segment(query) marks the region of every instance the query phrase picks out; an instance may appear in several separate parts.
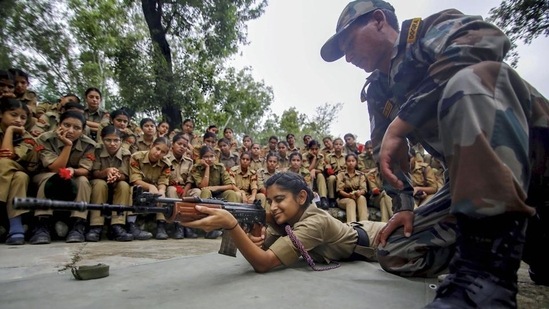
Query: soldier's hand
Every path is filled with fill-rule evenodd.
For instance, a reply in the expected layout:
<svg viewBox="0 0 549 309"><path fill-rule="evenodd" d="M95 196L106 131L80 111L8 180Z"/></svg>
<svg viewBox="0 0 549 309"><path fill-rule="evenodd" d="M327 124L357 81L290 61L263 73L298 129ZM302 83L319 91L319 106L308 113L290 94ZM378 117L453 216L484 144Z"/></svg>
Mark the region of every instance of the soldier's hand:
<svg viewBox="0 0 549 309"><path fill-rule="evenodd" d="M404 237L410 237L413 231L413 227L414 215L413 211L401 211L394 214L387 223L381 230L374 241L374 246L380 245L382 247L386 245L387 240L392 233L399 228L403 227Z"/></svg>
<svg viewBox="0 0 549 309"><path fill-rule="evenodd" d="M408 143L406 136L414 130L414 127L397 117L389 126L384 136L382 141L379 159L381 175L387 181L394 187L400 190L404 188L403 181L396 175L409 172Z"/></svg>

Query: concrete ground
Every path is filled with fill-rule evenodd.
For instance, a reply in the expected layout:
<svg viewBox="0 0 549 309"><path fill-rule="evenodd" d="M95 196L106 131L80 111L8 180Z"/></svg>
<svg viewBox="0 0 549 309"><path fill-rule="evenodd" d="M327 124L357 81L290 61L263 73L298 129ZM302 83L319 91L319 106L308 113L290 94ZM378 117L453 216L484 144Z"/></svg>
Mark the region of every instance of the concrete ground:
<svg viewBox="0 0 549 309"><path fill-rule="evenodd" d="M189 277L195 271L197 276L193 280L204 280L206 286L211 284L206 274L213 276L212 282L218 282L225 272L231 272L229 278L239 277L242 284L247 290L250 285L265 284L262 280L273 281L283 280L288 277L288 273L275 272L264 275L255 274L245 260L240 256L236 258L223 256L216 253L219 248L220 240L192 239L160 241L156 240L124 242L104 241L95 243L68 244L59 240L47 245L34 245L12 246L0 244L0 288L4 293L0 292L0 308L14 308L33 307L32 299L28 305L13 293L22 293L26 295L27 291L46 289L43 295L57 295L65 298L67 293L55 289L66 290L79 285L73 278L70 271L65 267L69 265L93 265L99 263L109 264L111 271L111 277L85 282L94 282L97 286L86 283L92 291L100 291L101 282L113 285L120 272L132 279L131 272L140 273L139 277L132 280L146 281L149 275L159 275L155 270L166 272L173 268L173 272L185 271ZM364 274L357 275L362 285L365 281L375 282L376 287L385 280L391 288L403 283L402 290L420 296L417 308L422 307L421 303L426 299L431 299L435 292L421 286L428 287L436 281L415 283L401 278L387 277L392 276L381 271L376 263L353 262L349 264L345 263L340 269L323 272L312 272L303 264L289 271L297 272L301 278L313 286L317 284L318 292L325 288L336 290L341 288L335 284L329 283L339 279L353 280L346 272L366 269ZM549 288L533 285L527 274L527 265L523 265L519 272L519 308L549 308ZM132 296L132 301L142 293L144 288L141 286L133 288L136 295ZM56 303L44 303L43 308L56 307ZM264 286L263 292L272 293L270 286ZM91 309L98 304L77 306ZM166 302L164 308L172 307L173 303ZM279 286L273 284L272 288L279 290ZM309 291L310 287L303 286L304 291ZM315 308L306 304L303 308ZM164 295L167 300L174 296ZM353 308L353 304L349 303L347 308ZM219 293L223 293L223 288L219 287ZM141 307L145 299L136 306ZM324 279L328 284L321 285ZM191 307L199 308L203 306L197 305ZM191 260L194 266L188 266ZM194 290L193 294L202 293ZM298 295L303 292L293 291ZM367 280L372 273L374 277ZM359 294L357 298L366 297ZM90 294L90 298L96 297Z"/></svg>

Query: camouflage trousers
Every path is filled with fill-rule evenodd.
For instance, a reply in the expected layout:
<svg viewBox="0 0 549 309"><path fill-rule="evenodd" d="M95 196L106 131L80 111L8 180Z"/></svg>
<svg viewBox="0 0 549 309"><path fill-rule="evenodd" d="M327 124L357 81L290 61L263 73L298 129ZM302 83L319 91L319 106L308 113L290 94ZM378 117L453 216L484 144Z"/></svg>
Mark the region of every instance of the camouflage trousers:
<svg viewBox="0 0 549 309"><path fill-rule="evenodd" d="M511 68L503 63L486 61L473 65L461 70L448 81L438 105L439 147L438 151L444 155L444 161L448 169L449 181L428 203L414 210L415 215L412 237L403 237L403 228L398 229L389 238L386 246L378 249L378 258L381 265L386 271L403 276L434 276L445 270L454 253L457 230L454 214L461 214L478 219L508 213L516 213L531 216L535 214L535 209L525 204L530 180L548 173L549 165L549 102L528 84Z"/></svg>

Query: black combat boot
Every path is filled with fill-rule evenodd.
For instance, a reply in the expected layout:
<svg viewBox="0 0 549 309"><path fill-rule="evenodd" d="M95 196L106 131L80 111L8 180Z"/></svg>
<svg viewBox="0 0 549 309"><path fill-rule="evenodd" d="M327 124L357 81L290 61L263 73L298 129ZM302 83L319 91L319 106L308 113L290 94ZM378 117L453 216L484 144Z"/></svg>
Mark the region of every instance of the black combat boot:
<svg viewBox="0 0 549 309"><path fill-rule="evenodd" d="M520 265L525 238L526 222L526 216L518 213L508 213L501 215L477 220L461 215L457 216L458 229L459 233L456 253L450 264L450 273L444 280L437 290L435 300L424 308L516 308L517 282L517 271Z"/></svg>
<svg viewBox="0 0 549 309"><path fill-rule="evenodd" d="M164 221L157 221L157 225L156 234L155 238L158 240L164 240L168 239L168 235L166 231L166 222Z"/></svg>
<svg viewBox="0 0 549 309"><path fill-rule="evenodd" d="M184 229L185 236L186 238L190 238L194 239L198 238L198 236L194 231L193 229L186 227Z"/></svg>
<svg viewBox="0 0 549 309"><path fill-rule="evenodd" d="M174 224L174 229L173 238L176 239L184 239L185 235L184 234L184 229L182 225L180 223L176 222Z"/></svg>
<svg viewBox="0 0 549 309"><path fill-rule="evenodd" d="M329 203L327 198L325 197L321 197L320 202L320 208L326 210L330 209L329 208Z"/></svg>
<svg viewBox="0 0 549 309"><path fill-rule="evenodd" d="M84 219L78 218L76 218L73 227L69 232L67 235L66 240L67 243L71 243L84 242L85 240L85 225L86 221Z"/></svg>
<svg viewBox="0 0 549 309"><path fill-rule="evenodd" d="M216 239L220 236L222 235L222 231L218 230L212 230L214 231L207 232L205 235L205 239Z"/></svg>
<svg viewBox="0 0 549 309"><path fill-rule="evenodd" d="M50 229L49 222L50 219L49 216L42 216L38 218L38 220L37 224L32 233L34 233L33 234L29 241L30 244L47 244L51 243Z"/></svg>
<svg viewBox="0 0 549 309"><path fill-rule="evenodd" d="M85 237L86 241L91 242L96 242L100 241L103 229L103 226L92 226L86 234Z"/></svg>
<svg viewBox="0 0 549 309"><path fill-rule="evenodd" d="M109 236L109 238L118 241L132 241L134 238L132 234L127 232L121 224L114 224L116 225L111 225Z"/></svg>
<svg viewBox="0 0 549 309"><path fill-rule="evenodd" d="M133 238L137 240L147 240L152 238L152 233L145 231L141 230L137 225L135 222L129 222L128 225L128 230L131 235L132 233Z"/></svg>

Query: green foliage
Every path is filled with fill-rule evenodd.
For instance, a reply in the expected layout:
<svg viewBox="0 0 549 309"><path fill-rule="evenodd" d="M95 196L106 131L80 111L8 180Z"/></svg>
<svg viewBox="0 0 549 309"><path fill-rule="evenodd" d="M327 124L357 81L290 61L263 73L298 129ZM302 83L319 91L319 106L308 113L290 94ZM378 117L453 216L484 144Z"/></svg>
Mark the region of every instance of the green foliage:
<svg viewBox="0 0 549 309"><path fill-rule="evenodd" d="M198 129L215 123L220 127L229 126L238 134L249 134L258 140L266 140L271 135L282 137L291 131L297 135L306 133L320 137L327 134L340 106L327 104L317 110L315 115L302 114L295 107L285 111L281 116L271 113L270 106L273 100L273 90L262 81L253 80L251 67L237 70L226 65L228 59L237 52L240 45L247 43L247 22L260 17L264 12L268 0L219 0L215 1L187 0L160 1L154 0L131 1L127 0L3 0L0 15L0 65L5 68L18 67L30 73L32 87L40 94L42 100L52 102L65 93L75 93L82 97L86 87L97 87L102 91L104 104L107 111L124 106L136 112L136 121L143 117L169 120L172 128L180 127L181 117L194 119Z"/></svg>
<svg viewBox="0 0 549 309"><path fill-rule="evenodd" d="M518 40L530 45L533 40L541 35L549 36L549 1L545 0L503 0L499 6L490 10L488 20L494 23L504 31L509 37L512 43L512 48L507 58L510 60L512 66L516 66L519 58L516 49Z"/></svg>

